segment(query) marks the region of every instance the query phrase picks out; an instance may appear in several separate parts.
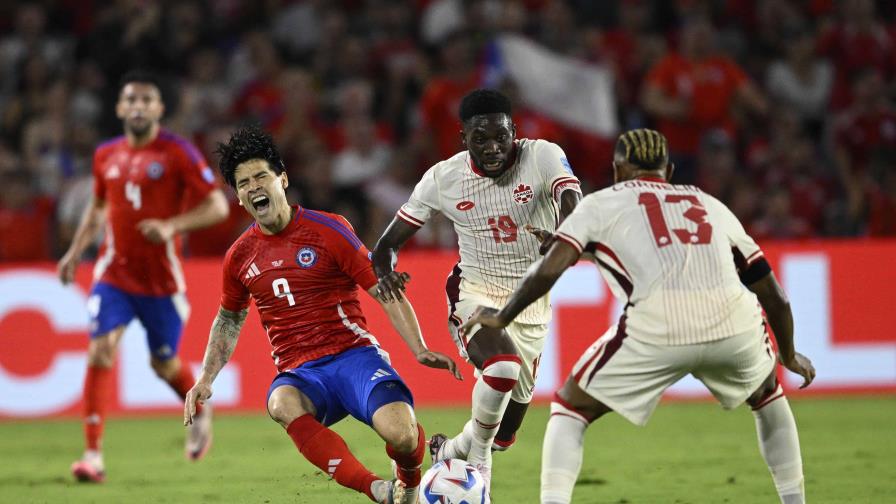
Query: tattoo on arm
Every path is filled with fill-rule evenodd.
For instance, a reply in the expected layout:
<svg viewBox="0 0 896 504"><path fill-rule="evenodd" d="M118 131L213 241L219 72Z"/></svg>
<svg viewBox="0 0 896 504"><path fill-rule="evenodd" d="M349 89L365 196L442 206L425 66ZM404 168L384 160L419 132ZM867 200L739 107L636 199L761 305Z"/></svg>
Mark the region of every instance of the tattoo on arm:
<svg viewBox="0 0 896 504"><path fill-rule="evenodd" d="M213 382L219 372L229 360L234 350L243 324L247 315L248 308L235 312L227 310L222 307L213 322L209 337L209 341L206 350L201 373L208 377L209 382Z"/></svg>

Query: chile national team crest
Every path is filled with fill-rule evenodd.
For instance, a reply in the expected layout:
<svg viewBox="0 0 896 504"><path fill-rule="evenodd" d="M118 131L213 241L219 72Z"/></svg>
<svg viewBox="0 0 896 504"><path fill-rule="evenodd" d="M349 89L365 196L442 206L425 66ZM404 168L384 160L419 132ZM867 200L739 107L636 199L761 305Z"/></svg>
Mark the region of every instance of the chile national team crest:
<svg viewBox="0 0 896 504"><path fill-rule="evenodd" d="M531 201L534 196L534 192L530 186L521 183L514 189L513 194L513 198L516 203L522 205L526 204Z"/></svg>
<svg viewBox="0 0 896 504"><path fill-rule="evenodd" d="M317 255L315 251L312 247L303 247L297 252L296 257L296 263L301 267L306 269L311 267L315 265L317 261Z"/></svg>
<svg viewBox="0 0 896 504"><path fill-rule="evenodd" d="M158 162L154 161L148 165L147 170L147 175L150 179L154 180L158 180L162 176L164 172L164 168L162 164Z"/></svg>

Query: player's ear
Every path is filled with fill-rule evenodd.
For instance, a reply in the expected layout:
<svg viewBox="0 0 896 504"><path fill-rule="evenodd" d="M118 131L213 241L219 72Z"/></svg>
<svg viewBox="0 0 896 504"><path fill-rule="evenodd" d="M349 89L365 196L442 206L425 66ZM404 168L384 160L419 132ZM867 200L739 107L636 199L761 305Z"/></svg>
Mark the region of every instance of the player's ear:
<svg viewBox="0 0 896 504"><path fill-rule="evenodd" d="M281 181L283 189L285 190L289 187L288 177L286 173L287 172L284 172L280 174Z"/></svg>
<svg viewBox="0 0 896 504"><path fill-rule="evenodd" d="M666 167L666 175L665 177L667 182L671 182L671 179L674 172L675 167L673 163L669 162Z"/></svg>
<svg viewBox="0 0 896 504"><path fill-rule="evenodd" d="M459 133L461 138L462 144L465 148L468 148L467 144L466 137L464 130L462 128Z"/></svg>

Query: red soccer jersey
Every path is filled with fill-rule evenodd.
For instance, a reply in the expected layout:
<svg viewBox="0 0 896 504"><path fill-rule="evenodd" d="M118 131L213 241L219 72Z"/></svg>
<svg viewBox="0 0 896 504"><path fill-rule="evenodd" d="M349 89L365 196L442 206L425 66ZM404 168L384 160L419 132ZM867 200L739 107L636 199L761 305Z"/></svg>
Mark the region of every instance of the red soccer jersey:
<svg viewBox="0 0 896 504"><path fill-rule="evenodd" d="M230 248L224 261L222 308L233 311L240 311L248 306L250 297L254 299L272 348L272 356L278 371L292 369L306 362L354 348L376 344L376 340L368 331L358 298L358 285L366 290L378 283L372 267L369 251L355 234L351 226L342 216L296 207L296 214L286 228L274 235L266 235L254 224Z"/></svg>
<svg viewBox="0 0 896 504"><path fill-rule="evenodd" d="M163 244L150 243L138 230L137 223L149 218L166 219L183 212L186 200L198 201L216 188L214 175L204 158L194 146L184 139L166 131L161 131L156 139L148 145L138 148L131 147L123 136L105 142L96 149L93 164L95 198L106 201L107 213L106 237L95 266L94 280L108 283L132 294L162 296L184 291L185 287L181 265L179 236Z"/></svg>

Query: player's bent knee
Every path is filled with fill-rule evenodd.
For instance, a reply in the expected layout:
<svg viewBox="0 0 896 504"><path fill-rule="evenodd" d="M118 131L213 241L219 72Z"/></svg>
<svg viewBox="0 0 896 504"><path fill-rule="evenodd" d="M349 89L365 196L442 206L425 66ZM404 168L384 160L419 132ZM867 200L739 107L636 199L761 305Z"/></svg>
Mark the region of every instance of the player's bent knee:
<svg viewBox="0 0 896 504"><path fill-rule="evenodd" d="M478 331L470 340L467 346L467 351L471 361L479 370L484 369L488 360L499 355L509 355L518 356L518 351L515 344L506 331L489 328L483 328Z"/></svg>
<svg viewBox="0 0 896 504"><path fill-rule="evenodd" d="M116 354L116 348L108 338L99 338L92 341L88 349L88 365L98 367L104 367L108 368L113 366Z"/></svg>
<svg viewBox="0 0 896 504"><path fill-rule="evenodd" d="M267 406L268 413L271 418L285 427L289 425L294 420L306 414L313 414L310 408L303 407L301 399L296 390L289 387L278 387L271 395L268 401Z"/></svg>
<svg viewBox="0 0 896 504"><path fill-rule="evenodd" d="M565 408L575 412L582 417L589 423L593 422L608 412L612 411L612 409L588 394L574 381L570 378L564 384L555 394L553 402L561 405Z"/></svg>
<svg viewBox="0 0 896 504"><path fill-rule="evenodd" d="M171 379L176 376L180 369L180 361L176 358L164 360L160 360L154 357L150 359L150 365L158 377L166 381Z"/></svg>

